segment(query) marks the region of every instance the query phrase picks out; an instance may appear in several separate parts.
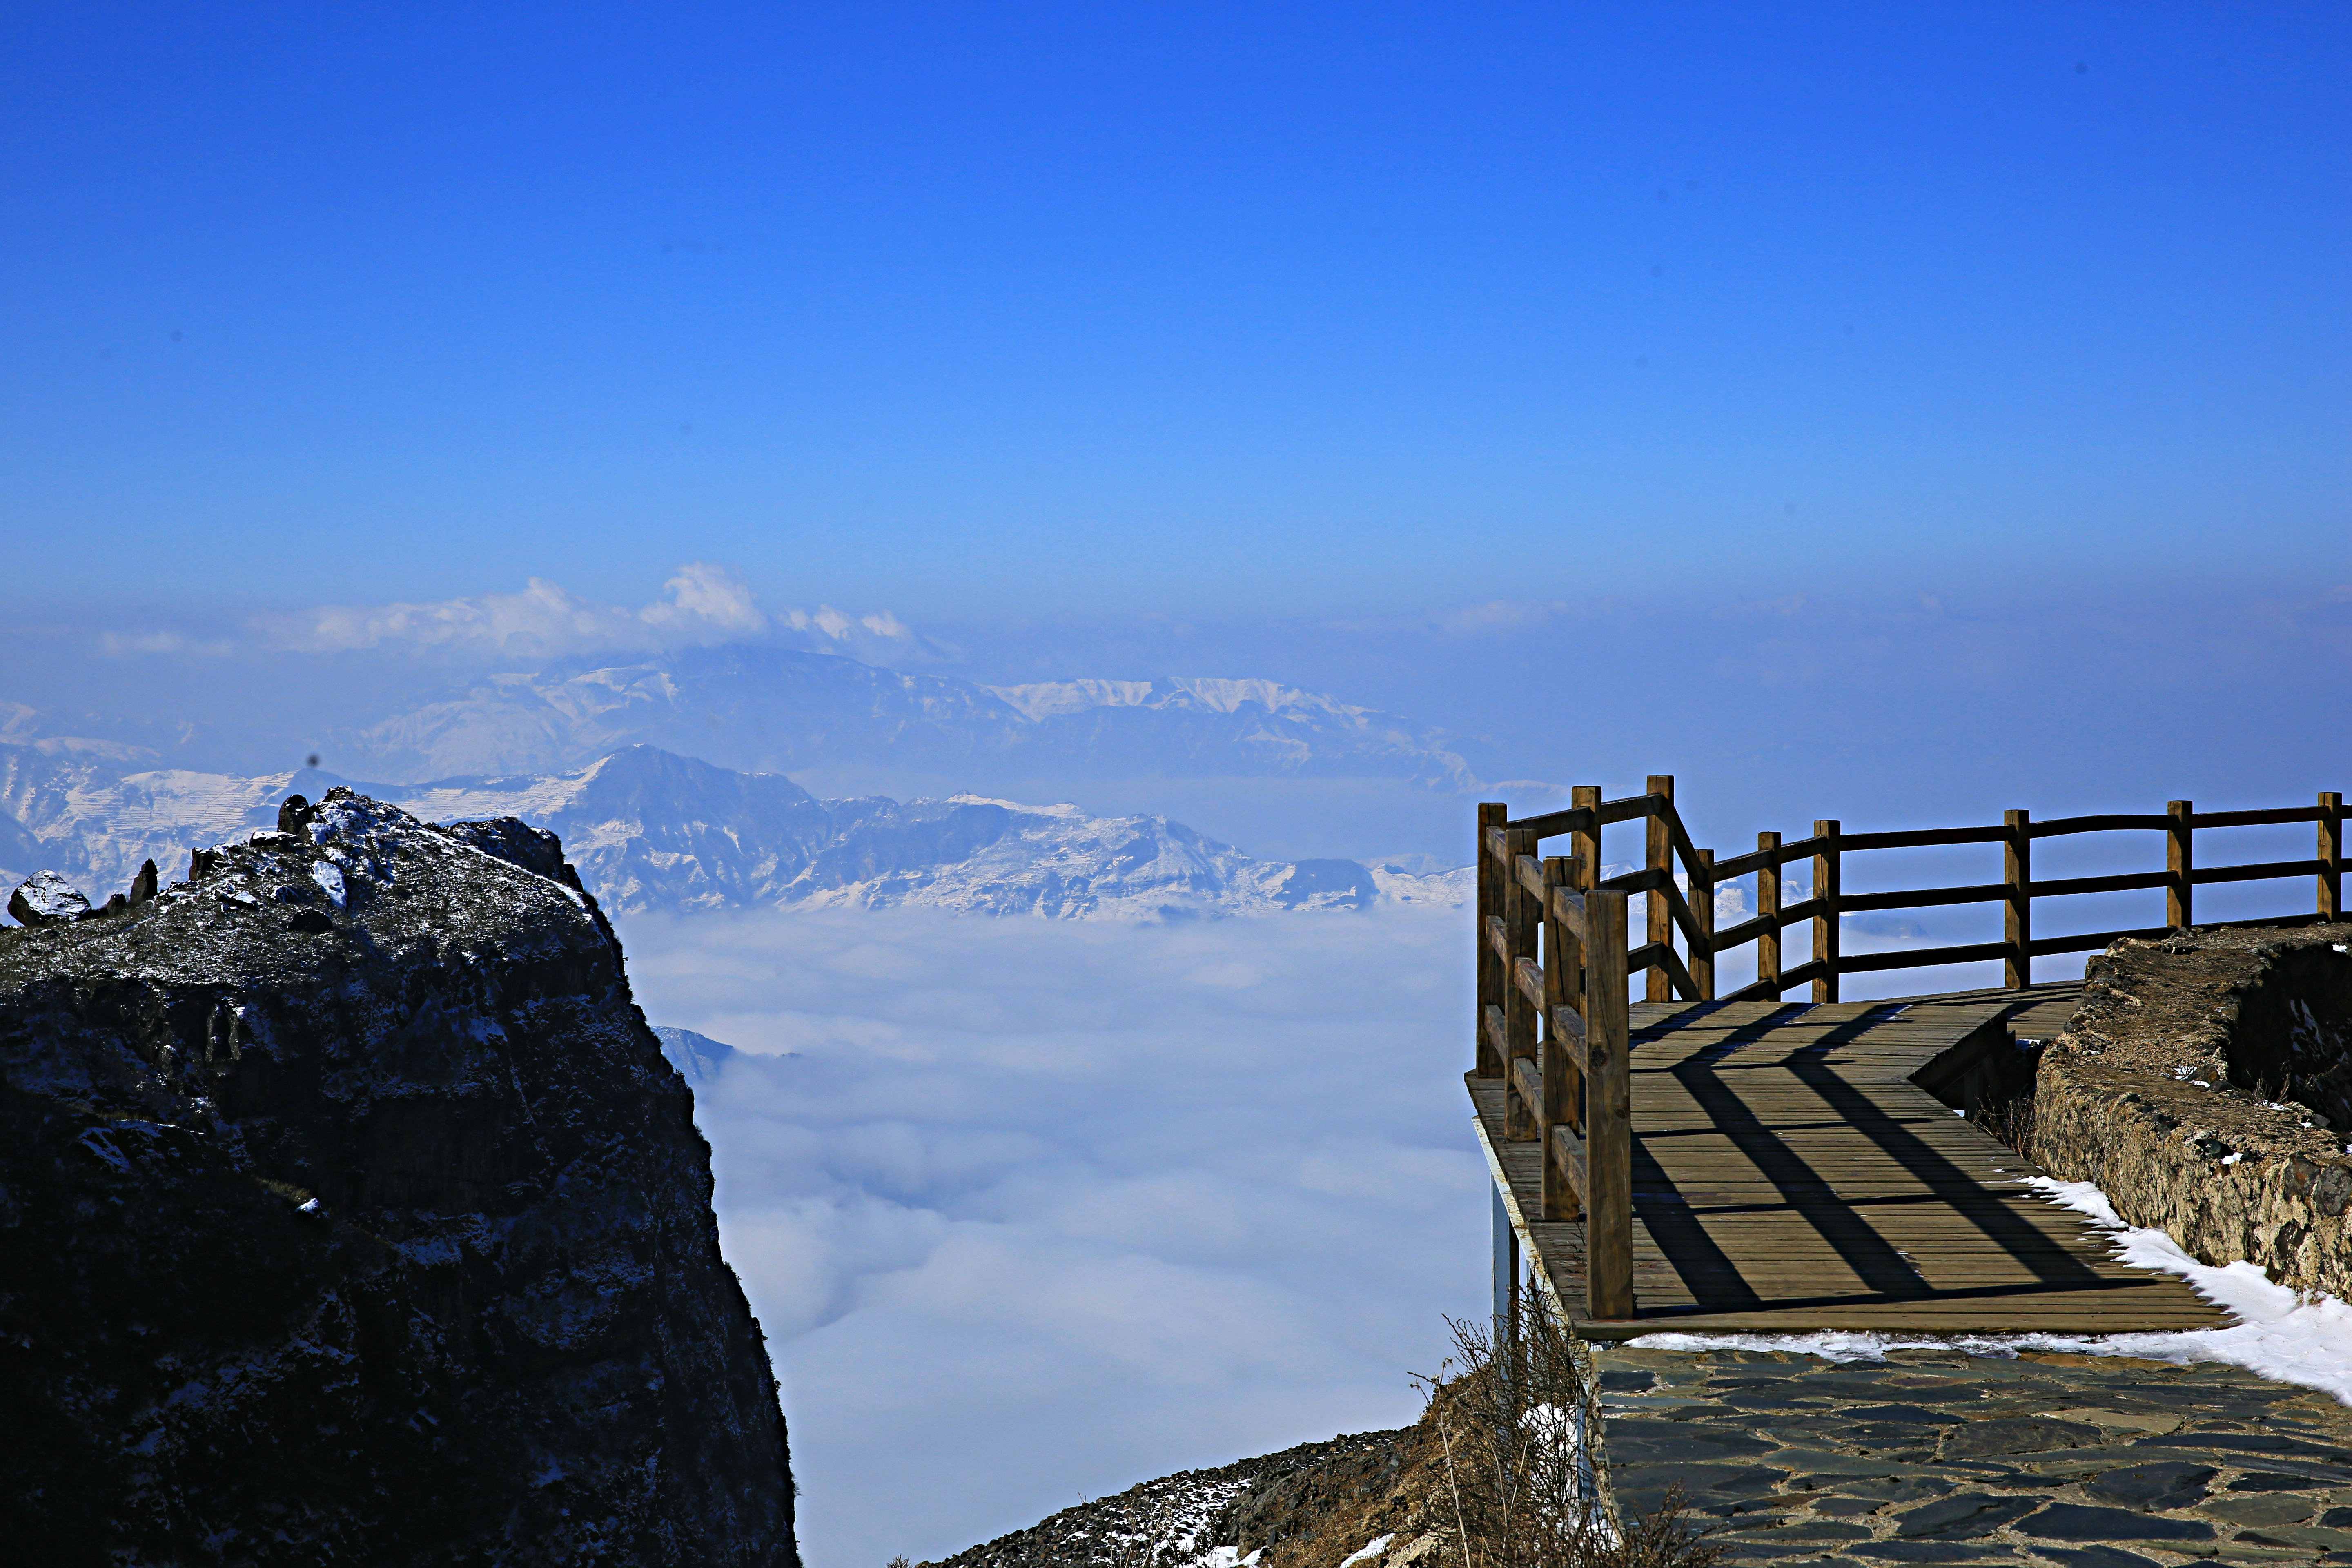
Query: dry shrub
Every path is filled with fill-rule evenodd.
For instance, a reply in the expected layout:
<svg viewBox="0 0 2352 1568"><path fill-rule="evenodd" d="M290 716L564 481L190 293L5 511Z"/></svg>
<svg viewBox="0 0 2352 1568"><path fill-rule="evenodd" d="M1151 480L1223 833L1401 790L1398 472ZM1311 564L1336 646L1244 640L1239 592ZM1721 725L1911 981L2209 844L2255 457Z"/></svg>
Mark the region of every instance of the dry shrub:
<svg viewBox="0 0 2352 1568"><path fill-rule="evenodd" d="M1599 1417L1590 1395L1587 1356L1531 1287L1520 1300L1517 1332L1502 1332L1485 1323L1450 1321L1455 1351L1439 1377L1421 1379L1430 1403L1425 1421L1434 1426L1443 1447L1445 1496L1436 1500L1441 1516L1450 1501L1454 1551L1462 1568L1710 1568L1727 1548L1706 1540L1675 1489L1654 1513L1622 1521L1609 1519L1601 1505L1586 1426Z"/></svg>

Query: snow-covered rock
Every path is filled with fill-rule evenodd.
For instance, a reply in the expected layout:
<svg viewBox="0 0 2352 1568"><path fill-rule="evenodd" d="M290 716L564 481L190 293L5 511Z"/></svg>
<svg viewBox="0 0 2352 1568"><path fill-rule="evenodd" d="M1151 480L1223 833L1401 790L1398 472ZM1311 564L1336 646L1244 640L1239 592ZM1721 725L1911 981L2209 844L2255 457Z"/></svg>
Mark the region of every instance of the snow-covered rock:
<svg viewBox="0 0 2352 1568"><path fill-rule="evenodd" d="M77 919L90 908L89 898L55 871L44 870L35 873L11 894L7 906L10 915L22 925L47 925Z"/></svg>

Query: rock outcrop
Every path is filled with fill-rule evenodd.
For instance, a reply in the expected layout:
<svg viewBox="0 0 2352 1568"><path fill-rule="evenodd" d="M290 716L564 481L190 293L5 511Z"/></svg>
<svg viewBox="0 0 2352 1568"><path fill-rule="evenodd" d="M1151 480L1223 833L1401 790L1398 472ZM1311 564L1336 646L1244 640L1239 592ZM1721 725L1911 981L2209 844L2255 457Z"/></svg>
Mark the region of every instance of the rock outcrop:
<svg viewBox="0 0 2352 1568"><path fill-rule="evenodd" d="M2285 930L2198 928L2158 941L2122 940L2087 963L2083 1005L2042 1053L2034 1086L2031 1152L2054 1176L2095 1183L2128 1224L2163 1229L2186 1249L2212 1265L2251 1260L2284 1286L2352 1298L2352 924L2323 924Z"/></svg>
<svg viewBox="0 0 2352 1568"><path fill-rule="evenodd" d="M50 1564L580 1563L797 1565L785 1433L759 1327L718 1247L708 1147L692 1126L688 1094L630 998L618 946L550 836L512 822L445 831L341 789L316 806L290 802L278 831L194 856L190 880L76 918L0 932L0 1500L13 1560Z"/></svg>

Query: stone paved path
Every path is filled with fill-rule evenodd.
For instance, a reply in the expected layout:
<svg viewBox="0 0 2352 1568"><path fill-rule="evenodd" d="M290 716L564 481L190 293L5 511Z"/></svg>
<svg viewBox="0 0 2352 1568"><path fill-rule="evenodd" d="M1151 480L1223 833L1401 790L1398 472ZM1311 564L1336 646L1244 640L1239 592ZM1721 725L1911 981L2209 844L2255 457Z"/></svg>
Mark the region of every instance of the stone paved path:
<svg viewBox="0 0 2352 1568"><path fill-rule="evenodd" d="M2012 1360L1933 1350L1892 1351L1885 1362L1835 1363L1813 1356L1736 1351L1693 1353L1596 1346L1612 1481L1622 1507L1645 1510L1679 1481L1698 1510L1719 1520L1730 1563L2041 1563L2059 1568L2136 1568L2190 1562L2352 1563L2352 1413L2324 1394L2272 1383L2238 1368L2035 1352Z"/></svg>

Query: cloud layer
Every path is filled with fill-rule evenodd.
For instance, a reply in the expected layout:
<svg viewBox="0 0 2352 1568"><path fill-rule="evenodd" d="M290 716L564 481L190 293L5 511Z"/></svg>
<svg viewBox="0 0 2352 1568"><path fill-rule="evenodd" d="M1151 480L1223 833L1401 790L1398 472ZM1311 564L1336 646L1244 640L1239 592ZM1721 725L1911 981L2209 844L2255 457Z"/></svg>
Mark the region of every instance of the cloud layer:
<svg viewBox="0 0 2352 1568"><path fill-rule="evenodd" d="M1486 1310L1486 1184L1457 1088L1467 1013L1459 916L1400 912L1118 930L898 913L635 919L625 926L634 979L649 1015L766 1055L738 1057L698 1099L717 1160L722 1234L775 1348L803 1487L803 1541L814 1562L936 1557L1150 1476L1412 1417L1407 1374L1436 1365L1446 1314Z"/></svg>
<svg viewBox="0 0 2352 1568"><path fill-rule="evenodd" d="M591 601L550 580L533 576L520 592L479 594L428 602L324 605L255 617L252 627L263 647L302 653L336 653L372 650L530 659L606 653L642 653L745 641L775 640L885 664L933 657L939 650L887 610L856 616L827 605L770 611L760 605L749 585L732 569L703 561L680 565L655 601L637 607ZM131 637L107 636L105 652L190 652L195 646L178 633L160 632ZM207 643L205 651L224 651L227 644Z"/></svg>

